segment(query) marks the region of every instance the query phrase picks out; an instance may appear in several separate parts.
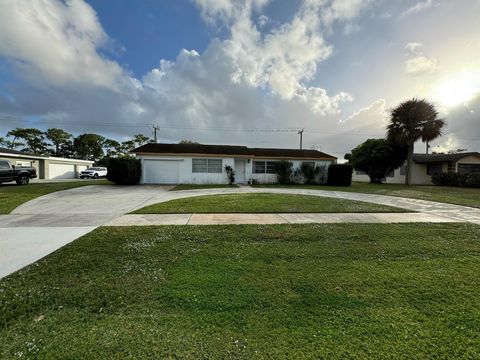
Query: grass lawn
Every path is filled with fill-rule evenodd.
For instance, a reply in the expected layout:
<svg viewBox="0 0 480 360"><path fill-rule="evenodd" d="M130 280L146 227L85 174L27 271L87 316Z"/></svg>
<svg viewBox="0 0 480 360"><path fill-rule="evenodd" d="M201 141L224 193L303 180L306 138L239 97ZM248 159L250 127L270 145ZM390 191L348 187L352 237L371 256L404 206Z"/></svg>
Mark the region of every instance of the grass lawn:
<svg viewBox="0 0 480 360"><path fill-rule="evenodd" d="M141 214L174 213L336 213L373 212L405 212L406 210L388 206L380 205L364 202L305 195L281 194L269 194L265 193L251 194L233 194L200 196L174 200L156 204L134 211L134 213Z"/></svg>
<svg viewBox="0 0 480 360"><path fill-rule="evenodd" d="M321 190L328 190L378 194L401 197L420 199L467 206L480 208L480 189L472 188L449 187L435 186L426 186L414 185L410 186L395 184L374 184L353 182L351 187L344 187L317 185L254 185L254 187L271 187L294 188Z"/></svg>
<svg viewBox="0 0 480 360"><path fill-rule="evenodd" d="M480 357L480 276L480 227L469 224L423 224L419 226L404 224L329 224L323 225L128 227L100 228L33 265L0 281L0 357L93 359L100 358L327 358L420 358L471 359Z"/></svg>
<svg viewBox="0 0 480 360"><path fill-rule="evenodd" d="M199 189L203 189L222 188L238 188L238 185L234 184L231 185L227 184L179 184L181 185L177 185L169 190L170 191L194 190Z"/></svg>
<svg viewBox="0 0 480 360"><path fill-rule="evenodd" d="M58 191L89 185L99 185L110 184L109 180L78 180L80 181L64 182L40 183L34 183L24 186L19 186L15 184L4 184L0 185L0 214L8 214L17 207L22 204L37 197Z"/></svg>

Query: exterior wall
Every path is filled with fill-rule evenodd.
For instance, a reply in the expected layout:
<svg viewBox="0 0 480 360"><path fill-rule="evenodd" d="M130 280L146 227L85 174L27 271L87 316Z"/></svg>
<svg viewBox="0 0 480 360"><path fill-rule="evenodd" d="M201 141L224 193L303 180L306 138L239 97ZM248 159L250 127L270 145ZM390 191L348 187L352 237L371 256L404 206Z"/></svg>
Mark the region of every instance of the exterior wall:
<svg viewBox="0 0 480 360"><path fill-rule="evenodd" d="M143 164L144 160L160 160L179 161L179 183L184 184L228 184L227 175L225 171L225 166L229 165L234 169L234 158L225 157L199 156L194 157L176 156L145 155L137 156L142 161L142 174L141 183L144 183L143 168ZM222 173L192 173L192 159L197 158L201 159L205 158L212 159L222 159Z"/></svg>
<svg viewBox="0 0 480 360"><path fill-rule="evenodd" d="M59 164L72 165L74 166L75 178L79 178L79 173L87 167L91 167L94 162L85 160L74 159L60 158L50 157L43 160L42 159L43 165L44 179L50 179L49 168L50 164Z"/></svg>
<svg viewBox="0 0 480 360"><path fill-rule="evenodd" d="M253 173L253 161L280 161L279 159L259 158L251 158L247 164L246 171L246 179L248 180L252 179L260 183L266 184L273 183L277 182L277 174L257 174ZM293 165L292 168L293 171L300 168L303 162L315 162L316 167L322 166L326 166L325 178L328 174L328 166L334 161L322 160L315 160L304 159L300 160L286 160L292 162Z"/></svg>
<svg viewBox="0 0 480 360"><path fill-rule="evenodd" d="M430 185L432 184L430 175L427 175L427 165L423 164L418 164L414 163L412 170L412 184L421 185ZM393 177L386 177L385 183L390 184L405 184L405 175L400 175L400 168L397 169L395 169ZM366 175L357 175L354 169L352 181L359 182L370 182L370 178ZM447 164L443 164L442 171L447 171Z"/></svg>

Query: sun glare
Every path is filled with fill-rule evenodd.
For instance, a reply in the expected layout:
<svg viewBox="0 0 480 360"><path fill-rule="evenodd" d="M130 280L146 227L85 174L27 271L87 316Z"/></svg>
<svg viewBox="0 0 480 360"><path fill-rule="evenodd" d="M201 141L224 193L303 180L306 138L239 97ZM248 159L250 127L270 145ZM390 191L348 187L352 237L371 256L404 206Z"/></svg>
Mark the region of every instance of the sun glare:
<svg viewBox="0 0 480 360"><path fill-rule="evenodd" d="M464 71L446 78L433 88L432 97L446 107L452 107L465 102L472 98L476 93L480 92L480 73L476 73L468 71Z"/></svg>

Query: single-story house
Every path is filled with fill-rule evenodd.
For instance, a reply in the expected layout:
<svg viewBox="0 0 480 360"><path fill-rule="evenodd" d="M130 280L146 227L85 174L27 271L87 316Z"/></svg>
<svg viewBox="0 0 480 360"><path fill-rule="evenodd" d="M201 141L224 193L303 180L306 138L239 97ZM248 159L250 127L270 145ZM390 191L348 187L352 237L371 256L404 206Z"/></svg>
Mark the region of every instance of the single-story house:
<svg viewBox="0 0 480 360"><path fill-rule="evenodd" d="M228 164L235 172L236 183L246 183L253 180L259 183L273 183L277 181L276 168L276 163L282 160L292 161L293 169L300 167L302 163L306 162L316 166L327 166L337 161L335 157L316 150L281 149L273 148L251 148L244 146L189 144L168 144L150 143L139 147L131 151L141 160L142 170L141 184L212 184L229 183L225 169Z"/></svg>
<svg viewBox="0 0 480 360"><path fill-rule="evenodd" d="M30 166L35 168L39 179L44 179L48 180L55 179L70 179L77 178L79 173L80 172L93 165L93 161L55 157L36 155L11 149L0 147L0 160L9 160L13 165L20 166Z"/></svg>
<svg viewBox="0 0 480 360"><path fill-rule="evenodd" d="M423 185L432 185L431 176L436 173L448 172L465 173L475 173L480 174L480 153L476 152L466 152L454 154L414 154L412 172L412 184ZM404 165L386 176L385 183L394 183L401 184L405 183L406 170L406 166ZM360 171L354 171L352 178L353 181L364 182L369 182L370 180L366 174Z"/></svg>

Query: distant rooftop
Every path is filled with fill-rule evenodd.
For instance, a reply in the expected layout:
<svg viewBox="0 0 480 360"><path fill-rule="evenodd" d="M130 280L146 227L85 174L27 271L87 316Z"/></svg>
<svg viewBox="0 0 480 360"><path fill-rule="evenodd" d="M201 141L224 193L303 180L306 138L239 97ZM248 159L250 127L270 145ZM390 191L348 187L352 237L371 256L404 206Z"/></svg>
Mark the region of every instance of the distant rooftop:
<svg viewBox="0 0 480 360"><path fill-rule="evenodd" d="M413 158L414 162L419 164L432 163L456 162L461 159L468 156L476 156L480 157L480 152L462 152L464 153L448 154L414 154Z"/></svg>

